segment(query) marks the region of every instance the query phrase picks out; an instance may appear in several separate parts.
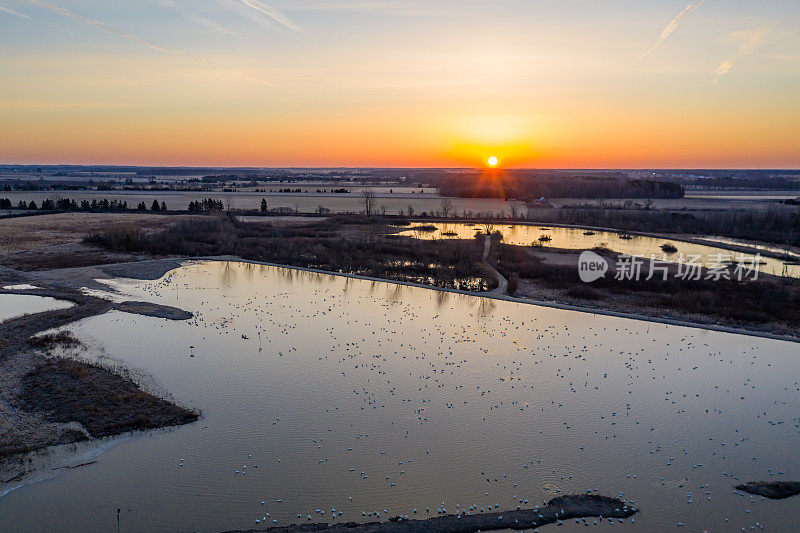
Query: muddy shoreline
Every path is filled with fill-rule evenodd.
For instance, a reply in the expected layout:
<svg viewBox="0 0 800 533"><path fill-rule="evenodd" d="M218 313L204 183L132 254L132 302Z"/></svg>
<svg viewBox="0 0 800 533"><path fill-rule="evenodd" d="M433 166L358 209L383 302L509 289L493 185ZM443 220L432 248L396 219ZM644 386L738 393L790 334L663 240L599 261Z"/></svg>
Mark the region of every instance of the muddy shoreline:
<svg viewBox="0 0 800 533"><path fill-rule="evenodd" d="M374 522L363 524L352 522L337 524L313 523L229 532L227 533L296 533L316 531L359 533L410 533L423 532L446 533L468 533L503 529L524 530L569 520L596 517L619 520L630 517L639 511L629 507L622 500L598 495L568 495L554 498L544 507L531 509L475 514L446 515L417 520L413 517L395 517L386 522Z"/></svg>
<svg viewBox="0 0 800 533"><path fill-rule="evenodd" d="M98 276L98 269L90 269L65 269L65 275L59 277L59 271L29 273L0 269L0 286L20 282L36 285L38 289L12 290L0 289L5 294L45 296L75 303L71 308L27 315L0 322L0 419L4 420L0 428L0 480L7 482L25 475L23 455L55 445L66 444L138 430L159 428L188 423L197 419L200 414L142 390L126 377L81 361L52 358L49 352L65 339L49 334L45 340L33 337L46 331L60 328L80 320L115 310L173 320L191 319L192 314L177 308L144 302L113 302L80 292L81 282L98 277L111 277L108 273ZM149 275L148 279L155 279L179 265L180 261L161 261L139 273Z"/></svg>

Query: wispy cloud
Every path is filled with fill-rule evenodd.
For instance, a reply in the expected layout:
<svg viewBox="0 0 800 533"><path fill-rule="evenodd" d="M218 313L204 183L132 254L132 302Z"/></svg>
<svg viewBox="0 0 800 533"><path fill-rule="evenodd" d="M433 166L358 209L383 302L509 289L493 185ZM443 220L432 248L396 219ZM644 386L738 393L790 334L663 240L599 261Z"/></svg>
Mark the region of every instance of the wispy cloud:
<svg viewBox="0 0 800 533"><path fill-rule="evenodd" d="M18 17L29 20L36 20L31 17L22 13L13 10L2 6L0 6L0 12L2 12Z"/></svg>
<svg viewBox="0 0 800 533"><path fill-rule="evenodd" d="M216 32L231 35L235 34L220 24L210 19L196 15L190 14L186 17L192 21L207 27Z"/></svg>
<svg viewBox="0 0 800 533"><path fill-rule="evenodd" d="M241 3L259 12L274 22L285 28L298 33L304 33L304 30L292 22L286 15L274 8L263 3L258 0L240 0Z"/></svg>
<svg viewBox="0 0 800 533"><path fill-rule="evenodd" d="M662 43L668 39L677 28L681 20L699 8L706 0L700 0L689 5L665 27L655 44L638 58L640 60L646 57L656 50Z"/></svg>
<svg viewBox="0 0 800 533"><path fill-rule="evenodd" d="M112 35L149 48L158 52L182 57L196 63L221 72L224 70L209 60L190 54L182 50L163 45L143 38L131 33L120 30L101 21L74 13L64 8L38 0L25 0L26 2L74 20L85 23ZM243 73L224 71L228 74L240 79L264 85L275 86L273 84Z"/></svg>
<svg viewBox="0 0 800 533"><path fill-rule="evenodd" d="M771 32L771 28L767 27L763 27L754 29L735 32L727 36L728 40L740 42L737 52L727 59L714 70L715 77L714 84L718 83L722 77L729 73L737 63L745 57L754 53L766 42L767 38Z"/></svg>
<svg viewBox="0 0 800 533"><path fill-rule="evenodd" d="M98 20L74 13L64 8L44 2L40 0L24 0L29 3L71 19L85 23L110 34L150 48L161 53L167 53L184 57L203 64L209 64L206 60L191 55L181 50L162 45L142 38L138 36L118 29Z"/></svg>
<svg viewBox="0 0 800 533"><path fill-rule="evenodd" d="M49 26L53 28L58 30L71 35L80 36L78 33L71 31L67 29L56 26L47 22L42 21L30 16L11 9L6 7L0 6L0 11L23 19L28 20Z"/></svg>

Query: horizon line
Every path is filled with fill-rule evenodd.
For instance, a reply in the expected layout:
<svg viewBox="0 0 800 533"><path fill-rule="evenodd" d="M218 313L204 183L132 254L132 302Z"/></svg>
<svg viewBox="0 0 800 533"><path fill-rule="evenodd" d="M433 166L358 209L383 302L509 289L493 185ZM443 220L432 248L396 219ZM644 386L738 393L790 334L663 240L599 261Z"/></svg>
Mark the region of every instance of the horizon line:
<svg viewBox="0 0 800 533"><path fill-rule="evenodd" d="M157 169L210 169L233 170L487 170L482 167L413 166L361 166L343 165L321 166L244 166L196 165L161 165L84 163L10 163L0 162L0 167L97 167L120 168ZM757 171L800 171L800 167L509 167L492 169L504 171L649 171Z"/></svg>

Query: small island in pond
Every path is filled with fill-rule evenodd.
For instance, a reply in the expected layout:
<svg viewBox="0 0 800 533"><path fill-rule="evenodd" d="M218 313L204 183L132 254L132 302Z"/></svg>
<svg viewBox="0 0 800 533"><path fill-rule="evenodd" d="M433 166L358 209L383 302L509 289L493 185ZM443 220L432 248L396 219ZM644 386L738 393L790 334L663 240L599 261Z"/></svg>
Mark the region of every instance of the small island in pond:
<svg viewBox="0 0 800 533"><path fill-rule="evenodd" d="M736 489L752 494L766 497L772 499L783 499L800 494L800 482L794 482L778 481L774 482L761 481L757 482L749 482L745 484L736 485Z"/></svg>
<svg viewBox="0 0 800 533"><path fill-rule="evenodd" d="M474 514L445 515L424 519L410 519L406 517L396 517L387 522L375 522L360 524L351 522L337 524L313 523L249 530L248 533L262 531L277 533L295 533L317 531L360 533L375 533L382 532L401 533L424 532L447 533L467 533L505 529L522 530L560 522L564 520L594 517L600 517L610 519L623 519L635 514L637 509L629 507L621 500L603 495L566 495L552 499L542 508Z"/></svg>

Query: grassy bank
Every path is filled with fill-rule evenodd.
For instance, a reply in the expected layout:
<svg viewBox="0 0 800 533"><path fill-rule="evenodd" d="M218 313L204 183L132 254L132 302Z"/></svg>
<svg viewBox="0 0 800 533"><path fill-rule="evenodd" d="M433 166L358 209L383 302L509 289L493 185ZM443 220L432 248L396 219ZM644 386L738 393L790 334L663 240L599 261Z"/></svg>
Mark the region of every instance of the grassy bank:
<svg viewBox="0 0 800 533"><path fill-rule="evenodd" d="M125 377L81 361L48 357L56 349L78 350L82 348L80 341L66 332L48 333L40 336L36 333L61 327L79 320L109 311L116 306L111 302L65 289L43 289L36 292L76 303L75 307L14 318L0 323L0 421L0 472L6 480L24 474L26 464L17 458L22 454L49 446L74 442L136 430L157 428L187 423L197 419L200 413L181 407L147 392ZM130 312L154 312L147 308ZM170 307L163 312L173 315ZM10 468L13 474L4 474Z"/></svg>
<svg viewBox="0 0 800 533"><path fill-rule="evenodd" d="M106 370L71 360L54 358L46 360L22 378L22 391L19 397L24 410L40 414L46 421L59 423L78 422L86 429L91 437L96 438L119 434L127 431L149 429L183 424L197 420L199 414L142 391L138 386Z"/></svg>

